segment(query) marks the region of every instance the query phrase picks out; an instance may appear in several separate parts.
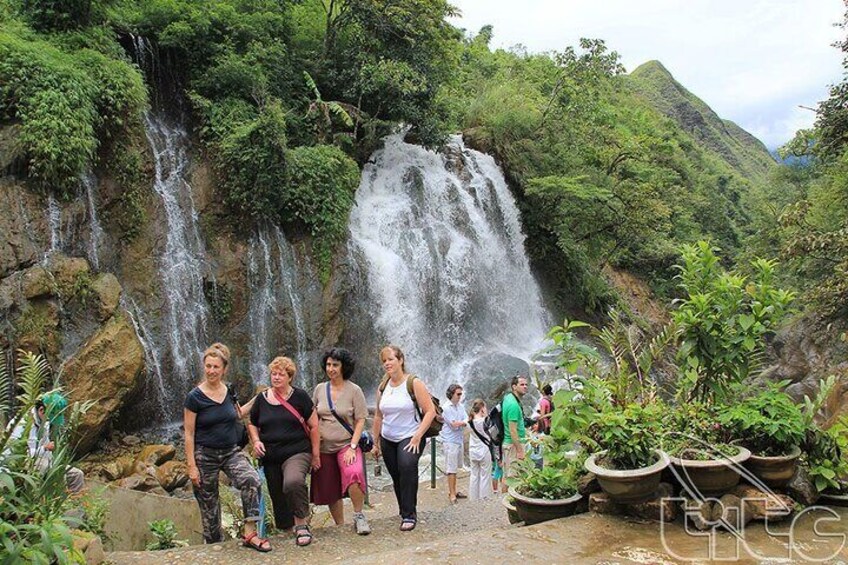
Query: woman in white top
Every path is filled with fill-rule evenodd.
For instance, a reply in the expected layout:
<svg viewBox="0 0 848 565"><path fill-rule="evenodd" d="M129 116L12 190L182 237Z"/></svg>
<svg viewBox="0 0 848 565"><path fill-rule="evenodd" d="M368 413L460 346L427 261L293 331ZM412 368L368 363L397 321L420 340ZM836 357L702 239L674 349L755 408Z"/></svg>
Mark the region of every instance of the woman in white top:
<svg viewBox="0 0 848 565"><path fill-rule="evenodd" d="M392 479L402 521L400 527L401 531L412 531L417 523L418 461L426 445L424 435L436 414L430 394L422 381L406 373L403 353L398 347L390 345L381 349L380 358L386 373L378 390L373 427L373 436L376 440L373 452L376 459L383 455L386 467ZM412 379L412 391L421 412L417 411L408 389L407 379Z"/></svg>
<svg viewBox="0 0 848 565"><path fill-rule="evenodd" d="M487 414L487 408L484 400L478 398L473 401L469 417L469 424L471 431L469 438L469 457L471 465L469 496L471 500L483 499L492 494L492 485L490 479L492 467L492 442L485 428L485 418Z"/></svg>

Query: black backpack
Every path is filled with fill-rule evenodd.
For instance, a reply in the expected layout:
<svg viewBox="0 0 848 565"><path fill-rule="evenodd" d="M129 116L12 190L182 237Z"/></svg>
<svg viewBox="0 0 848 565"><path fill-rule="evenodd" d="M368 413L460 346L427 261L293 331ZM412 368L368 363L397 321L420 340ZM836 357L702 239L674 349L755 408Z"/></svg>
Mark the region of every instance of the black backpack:
<svg viewBox="0 0 848 565"><path fill-rule="evenodd" d="M502 408L501 403L491 408L485 419L484 426L486 431L493 444L500 446L503 442L505 430L503 420Z"/></svg>

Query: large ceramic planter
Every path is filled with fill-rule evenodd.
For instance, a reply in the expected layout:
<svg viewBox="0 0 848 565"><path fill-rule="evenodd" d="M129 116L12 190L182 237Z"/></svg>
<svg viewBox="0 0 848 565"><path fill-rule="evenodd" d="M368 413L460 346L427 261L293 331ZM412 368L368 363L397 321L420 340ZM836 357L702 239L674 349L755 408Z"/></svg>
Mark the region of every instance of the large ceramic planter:
<svg viewBox="0 0 848 565"><path fill-rule="evenodd" d="M736 455L720 459L704 460L697 460L669 457L674 474L683 487L690 490L694 494L699 494L703 496L719 496L732 490L740 482L740 476L737 470L741 464L749 459L751 455L749 449L738 447L739 451Z"/></svg>
<svg viewBox="0 0 848 565"><path fill-rule="evenodd" d="M509 487L509 495L514 499L514 504L519 516L526 525L530 525L550 520L574 515L582 496L578 493L568 498L555 500L551 500L527 497L517 493L513 487Z"/></svg>
<svg viewBox="0 0 848 565"><path fill-rule="evenodd" d="M765 457L752 454L745 465L754 475L766 485L773 488L782 488L787 486L795 472L797 461L801 454L800 448L796 446L789 454L783 456Z"/></svg>
<svg viewBox="0 0 848 565"><path fill-rule="evenodd" d="M848 507L848 493L843 493L843 494L824 491L820 496L818 503L830 506L837 506Z"/></svg>
<svg viewBox="0 0 848 565"><path fill-rule="evenodd" d="M522 520L518 513L518 512L510 497L506 496L501 499L501 503L507 511L508 518L509 524L519 524Z"/></svg>
<svg viewBox="0 0 848 565"><path fill-rule="evenodd" d="M627 504L644 502L653 498L657 492L663 469L669 465L669 459L666 453L660 450L655 450L659 458L658 462L648 467L631 470L612 470L598 465L596 461L603 458L607 451L603 451L592 455L585 461L585 468L590 472L595 474L602 489L609 496L612 501Z"/></svg>

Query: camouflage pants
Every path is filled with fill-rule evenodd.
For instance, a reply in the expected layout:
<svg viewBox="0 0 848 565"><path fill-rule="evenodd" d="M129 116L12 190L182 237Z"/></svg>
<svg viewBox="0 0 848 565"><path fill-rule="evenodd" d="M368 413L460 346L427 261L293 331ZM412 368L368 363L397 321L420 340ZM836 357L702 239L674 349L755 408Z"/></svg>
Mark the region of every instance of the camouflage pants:
<svg viewBox="0 0 848 565"><path fill-rule="evenodd" d="M199 504L203 529L203 536L206 543L215 543L222 540L221 523L221 511L219 497L219 472L223 471L230 480L233 486L240 491L245 519L247 521L258 521L260 516L259 512L260 480L257 472L251 465L239 447L219 449L197 446L195 450L195 458L200 477L200 486L194 488L194 495Z"/></svg>

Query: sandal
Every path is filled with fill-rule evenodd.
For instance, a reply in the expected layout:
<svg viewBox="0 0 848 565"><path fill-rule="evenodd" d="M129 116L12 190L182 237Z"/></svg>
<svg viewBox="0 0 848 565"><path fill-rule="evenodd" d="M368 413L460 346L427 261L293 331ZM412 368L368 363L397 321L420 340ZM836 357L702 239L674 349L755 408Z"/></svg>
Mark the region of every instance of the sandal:
<svg viewBox="0 0 848 565"><path fill-rule="evenodd" d="M412 518L404 518L400 526L400 531L408 532L414 530L417 524L417 520Z"/></svg>
<svg viewBox="0 0 848 565"><path fill-rule="evenodd" d="M268 540L264 538L259 537L257 532L255 531L243 537L242 544L243 546L248 547L260 552L270 552L272 549ZM258 543L254 543L253 539L258 541Z"/></svg>
<svg viewBox="0 0 848 565"><path fill-rule="evenodd" d="M311 532L308 525L304 524L302 525L298 525L294 527L294 531L296 535L296 545L300 547L304 547L310 545L313 539Z"/></svg>

